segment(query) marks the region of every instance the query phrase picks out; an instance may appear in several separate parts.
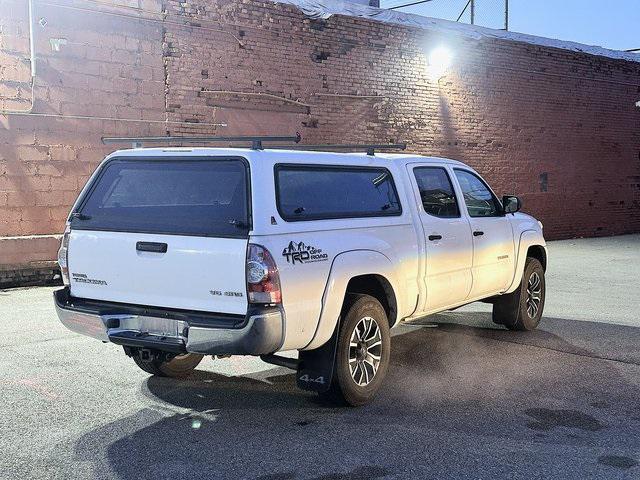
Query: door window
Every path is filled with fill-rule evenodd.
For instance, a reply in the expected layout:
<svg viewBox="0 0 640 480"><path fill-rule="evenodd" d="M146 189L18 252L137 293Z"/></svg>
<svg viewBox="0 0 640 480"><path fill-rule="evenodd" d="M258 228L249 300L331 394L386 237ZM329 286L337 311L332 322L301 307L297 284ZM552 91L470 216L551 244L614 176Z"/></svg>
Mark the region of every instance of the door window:
<svg viewBox="0 0 640 480"><path fill-rule="evenodd" d="M470 217L493 217L502 216L502 206L495 196L483 181L476 175L466 170L455 169L455 173L463 194L464 199Z"/></svg>
<svg viewBox="0 0 640 480"><path fill-rule="evenodd" d="M418 167L414 169L414 174L418 186L423 207L426 213L433 216L441 218L460 218L460 213L456 198L450 178L445 169L440 167Z"/></svg>

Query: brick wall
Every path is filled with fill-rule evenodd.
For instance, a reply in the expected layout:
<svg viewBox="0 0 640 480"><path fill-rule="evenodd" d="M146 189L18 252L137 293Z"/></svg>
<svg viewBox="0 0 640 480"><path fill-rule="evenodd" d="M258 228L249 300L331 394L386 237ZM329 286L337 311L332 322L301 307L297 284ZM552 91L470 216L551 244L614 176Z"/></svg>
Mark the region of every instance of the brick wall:
<svg viewBox="0 0 640 480"><path fill-rule="evenodd" d="M323 21L306 19L295 7L254 2L193 1L168 3L170 13L221 23L243 43L226 34L216 38L213 48L209 33L169 28L165 36L172 48L167 59L169 117L175 120L213 119L229 123L228 132L239 133L300 132L311 142L408 141L411 152L445 156L466 161L487 177L498 193L516 193L523 197L525 209L543 220L548 238L620 234L640 231L640 110L633 106L640 97L640 64L502 40L477 40L339 16ZM433 78L424 58L430 50L444 44L455 54L451 69L439 80ZM196 127L176 129L174 133L201 131ZM261 97L254 94L265 93L275 97Z"/></svg>
<svg viewBox="0 0 640 480"><path fill-rule="evenodd" d="M456 158L471 164L487 177L497 192L521 194L527 210L542 219L549 239L640 232L640 110L633 106L640 97L640 64L503 40L480 40L341 16L312 21L292 6L255 1L183 0L50 0L73 8L54 7L36 2L36 17L47 21L35 32L38 57L34 112L39 113L150 120L155 123L0 115L0 265L15 265L16 253L4 254L3 238L58 235L71 202L101 158L112 149L100 145L102 135L291 133L299 130L308 143L407 141L412 152ZM25 0L0 0L0 109L25 109L30 105L27 8ZM453 65L443 78L434 78L425 58L429 51L444 44L454 53ZM26 250L23 264L37 261ZM43 252L38 261L52 259L52 252Z"/></svg>
<svg viewBox="0 0 640 480"><path fill-rule="evenodd" d="M165 88L162 52L162 25L115 15L96 14L97 6L83 1L35 2L35 19L44 19L37 25L34 38L37 55L37 75L35 84L33 112L38 114L162 121L165 117L164 92ZM101 137L132 133L163 135L166 129L162 123L119 122L80 118L64 118L0 114L0 272L0 286L40 282L44 266L51 265L70 205L100 160L113 149L101 145ZM0 0L0 109L28 110L31 103L29 48L28 8L26 0ZM160 1L144 0L144 9L160 11ZM100 0L108 4L132 6L139 3L125 0ZM107 13L131 13L120 8L99 7ZM48 3L56 3L74 8L53 7ZM10 271L21 271L21 275L11 275Z"/></svg>

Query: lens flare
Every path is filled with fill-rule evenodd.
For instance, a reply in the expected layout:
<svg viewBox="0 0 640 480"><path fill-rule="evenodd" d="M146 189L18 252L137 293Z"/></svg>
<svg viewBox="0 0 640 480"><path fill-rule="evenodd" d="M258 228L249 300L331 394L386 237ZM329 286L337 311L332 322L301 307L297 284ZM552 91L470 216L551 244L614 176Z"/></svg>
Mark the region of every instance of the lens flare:
<svg viewBox="0 0 640 480"><path fill-rule="evenodd" d="M428 63L429 75L433 78L438 79L445 75L451 65L453 56L451 51L443 45L432 50L428 57Z"/></svg>

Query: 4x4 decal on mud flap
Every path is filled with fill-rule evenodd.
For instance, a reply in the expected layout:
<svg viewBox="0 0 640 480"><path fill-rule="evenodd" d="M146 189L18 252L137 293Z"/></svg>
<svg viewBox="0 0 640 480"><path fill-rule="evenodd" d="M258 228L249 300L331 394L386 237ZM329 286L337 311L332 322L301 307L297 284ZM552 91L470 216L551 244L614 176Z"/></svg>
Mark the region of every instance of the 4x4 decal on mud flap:
<svg viewBox="0 0 640 480"><path fill-rule="evenodd" d="M328 254L323 253L322 249L307 245L303 242L298 242L290 241L287 247L283 248L282 256L285 257L288 263L296 264L296 262L301 263L309 263L327 261L328 259Z"/></svg>

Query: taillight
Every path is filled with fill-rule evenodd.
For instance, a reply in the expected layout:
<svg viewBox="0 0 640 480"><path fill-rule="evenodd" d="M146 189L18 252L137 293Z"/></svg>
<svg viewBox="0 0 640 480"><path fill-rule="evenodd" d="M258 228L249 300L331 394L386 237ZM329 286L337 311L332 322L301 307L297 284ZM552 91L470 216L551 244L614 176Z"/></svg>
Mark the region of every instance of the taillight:
<svg viewBox="0 0 640 480"><path fill-rule="evenodd" d="M279 275L278 270L272 256L267 249L259 245L249 244L247 255L246 275L248 296L249 303L260 304L268 304L281 303L281 293Z"/></svg>
<svg viewBox="0 0 640 480"><path fill-rule="evenodd" d="M58 252L58 258L57 260L61 271L63 282L65 286L69 286L70 282L69 281L68 258L68 254L69 240L71 230L69 225L67 225L64 233L62 239L60 248Z"/></svg>

